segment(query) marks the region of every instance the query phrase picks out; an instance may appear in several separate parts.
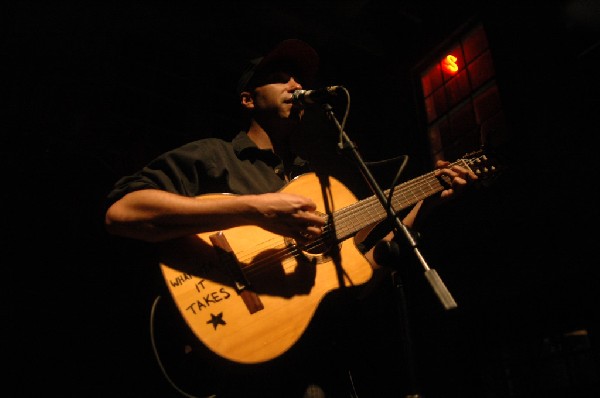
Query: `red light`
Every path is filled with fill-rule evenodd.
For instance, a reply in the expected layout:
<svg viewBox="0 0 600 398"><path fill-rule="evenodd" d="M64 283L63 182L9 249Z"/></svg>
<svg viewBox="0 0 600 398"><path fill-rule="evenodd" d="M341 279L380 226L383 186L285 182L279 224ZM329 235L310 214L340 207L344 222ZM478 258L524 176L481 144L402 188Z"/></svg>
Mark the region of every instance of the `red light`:
<svg viewBox="0 0 600 398"><path fill-rule="evenodd" d="M455 61L459 60L455 56L450 54L445 57L442 62L442 66L444 70L445 71L452 74L456 73L458 70L458 66Z"/></svg>

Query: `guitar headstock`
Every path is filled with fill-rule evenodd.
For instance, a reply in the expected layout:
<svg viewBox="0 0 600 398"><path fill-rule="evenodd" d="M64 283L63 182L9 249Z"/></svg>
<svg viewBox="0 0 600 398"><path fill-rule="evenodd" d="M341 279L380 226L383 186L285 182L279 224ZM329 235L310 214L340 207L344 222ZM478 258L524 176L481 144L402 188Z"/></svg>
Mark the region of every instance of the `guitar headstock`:
<svg viewBox="0 0 600 398"><path fill-rule="evenodd" d="M465 154L460 160L468 167L479 177L480 181L488 181L499 175L500 167L495 158L482 149Z"/></svg>

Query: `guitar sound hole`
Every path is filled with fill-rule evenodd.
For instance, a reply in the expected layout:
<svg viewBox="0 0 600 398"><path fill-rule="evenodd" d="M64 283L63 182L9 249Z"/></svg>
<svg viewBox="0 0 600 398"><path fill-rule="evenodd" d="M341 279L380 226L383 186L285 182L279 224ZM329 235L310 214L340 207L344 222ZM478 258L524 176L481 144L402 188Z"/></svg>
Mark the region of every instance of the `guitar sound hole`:
<svg viewBox="0 0 600 398"><path fill-rule="evenodd" d="M331 260L330 254L334 244L332 240L329 238L329 234L325 233L318 240L304 244L298 242L290 238L285 238L287 245L297 248L302 255L310 262L320 263L327 262ZM338 247L338 250L341 250L341 242Z"/></svg>

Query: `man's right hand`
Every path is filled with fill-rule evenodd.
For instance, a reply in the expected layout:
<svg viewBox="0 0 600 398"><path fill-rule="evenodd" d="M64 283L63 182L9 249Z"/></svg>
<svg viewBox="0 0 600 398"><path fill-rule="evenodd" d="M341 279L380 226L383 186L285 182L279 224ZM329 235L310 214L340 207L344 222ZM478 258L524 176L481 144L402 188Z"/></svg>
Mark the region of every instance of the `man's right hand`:
<svg viewBox="0 0 600 398"><path fill-rule="evenodd" d="M252 203L260 216L255 220L255 224L267 230L277 234L290 237L304 243L313 240L322 234L322 228L326 222L326 216L316 213L316 205L313 200L307 197L300 195L288 193L269 193L256 196Z"/></svg>

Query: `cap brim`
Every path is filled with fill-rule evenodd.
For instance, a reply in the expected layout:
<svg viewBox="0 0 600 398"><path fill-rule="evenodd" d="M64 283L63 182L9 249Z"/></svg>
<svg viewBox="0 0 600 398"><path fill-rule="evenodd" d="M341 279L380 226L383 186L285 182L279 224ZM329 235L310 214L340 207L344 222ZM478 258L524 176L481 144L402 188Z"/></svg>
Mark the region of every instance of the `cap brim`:
<svg viewBox="0 0 600 398"><path fill-rule="evenodd" d="M288 39L281 42L259 61L257 65L251 70L251 75L240 90L241 91L252 86L252 82L256 81L258 76L270 71L277 66L286 65L292 67L297 79L299 83L306 87L312 86L315 81L319 65L319 57L316 51L304 41L297 39Z"/></svg>

